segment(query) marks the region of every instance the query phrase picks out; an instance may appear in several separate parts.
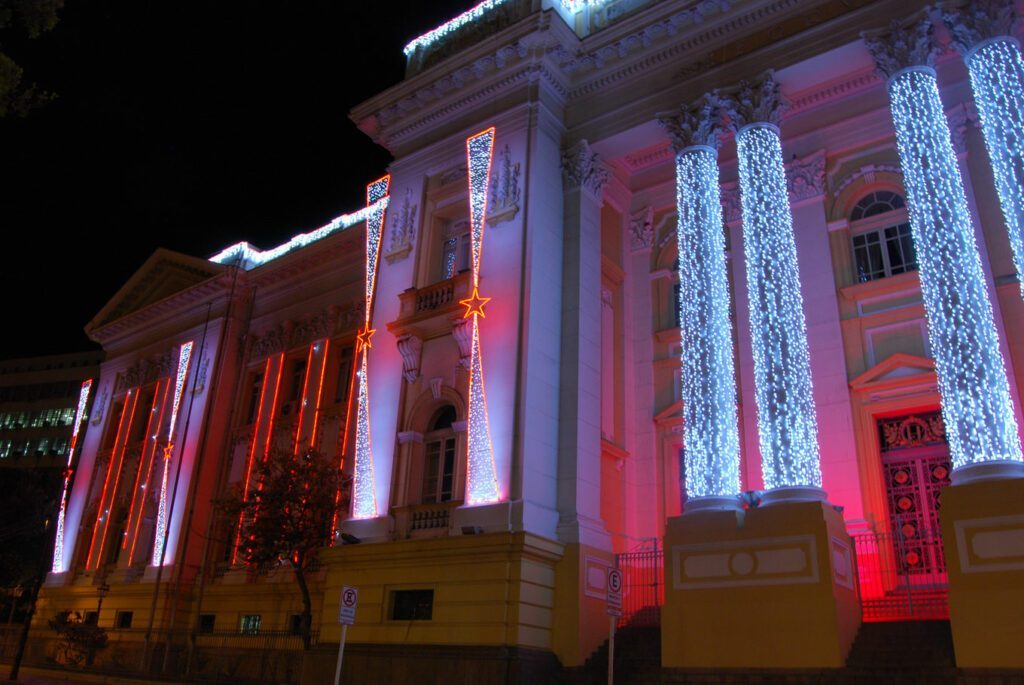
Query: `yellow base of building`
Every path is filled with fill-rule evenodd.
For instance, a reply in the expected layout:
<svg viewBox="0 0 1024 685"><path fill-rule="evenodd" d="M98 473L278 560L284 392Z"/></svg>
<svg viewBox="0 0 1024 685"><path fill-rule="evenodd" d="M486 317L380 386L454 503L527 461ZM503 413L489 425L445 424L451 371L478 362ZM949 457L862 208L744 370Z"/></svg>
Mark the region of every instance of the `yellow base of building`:
<svg viewBox="0 0 1024 685"><path fill-rule="evenodd" d="M943 539L948 570L950 618L957 665L961 668L1024 668L1024 525L1024 478L1013 478L950 486L943 491L941 517Z"/></svg>
<svg viewBox="0 0 1024 685"><path fill-rule="evenodd" d="M698 512L668 520L665 539L665 604L662 611L662 665L667 668L825 668L842 667L860 623L860 608L856 593L852 547L840 514L828 504L817 502L783 503L741 512L714 511Z"/></svg>

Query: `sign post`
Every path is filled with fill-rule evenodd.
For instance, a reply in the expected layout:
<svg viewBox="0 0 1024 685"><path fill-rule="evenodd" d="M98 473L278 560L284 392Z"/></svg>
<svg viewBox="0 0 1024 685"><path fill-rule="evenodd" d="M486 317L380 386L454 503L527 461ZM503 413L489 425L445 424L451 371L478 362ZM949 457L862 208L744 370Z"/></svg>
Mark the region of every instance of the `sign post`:
<svg viewBox="0 0 1024 685"><path fill-rule="evenodd" d="M342 667L344 649L346 641L347 631L348 626L354 624L356 609L358 601L358 589L350 586L343 586L340 599L338 621L341 624L342 628L334 680L334 685L339 685Z"/></svg>
<svg viewBox="0 0 1024 685"><path fill-rule="evenodd" d="M608 685L613 685L614 679L614 659L615 637L617 619L622 616L622 574L620 570L609 567L607 579L607 612L610 618L609 641Z"/></svg>

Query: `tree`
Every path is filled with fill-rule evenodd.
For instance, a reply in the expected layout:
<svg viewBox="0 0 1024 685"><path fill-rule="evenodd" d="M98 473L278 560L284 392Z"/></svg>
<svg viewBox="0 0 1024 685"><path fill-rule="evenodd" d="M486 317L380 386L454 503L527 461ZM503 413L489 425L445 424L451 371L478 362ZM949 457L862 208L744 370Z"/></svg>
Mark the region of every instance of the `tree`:
<svg viewBox="0 0 1024 685"><path fill-rule="evenodd" d="M320 550L331 542L336 511L345 511L347 507L351 478L343 475L337 465L314 450L309 450L296 455L290 451L276 449L271 451L263 462L255 466L252 482L256 484L246 499L238 492L220 504L220 508L232 518L241 518L237 547L239 559L255 571L266 571L286 565L290 566L301 593L303 605L300 628L304 649L310 649L312 615L310 594L306 577Z"/></svg>
<svg viewBox="0 0 1024 685"><path fill-rule="evenodd" d="M58 655L58 662L68 665L79 666L84 661L87 666L91 665L96 651L105 648L108 643L108 636L105 630L93 622L84 621L82 617L78 612L68 611L62 611L48 622L50 626L58 635L60 641Z"/></svg>
<svg viewBox="0 0 1024 685"><path fill-rule="evenodd" d="M58 21L58 12L63 6L63 0L0 0L0 37L6 37L15 32L33 39L54 28ZM24 116L34 107L49 101L53 98L52 94L39 90L35 84L25 83L23 79L24 71L20 65L0 47L0 118L9 115Z"/></svg>

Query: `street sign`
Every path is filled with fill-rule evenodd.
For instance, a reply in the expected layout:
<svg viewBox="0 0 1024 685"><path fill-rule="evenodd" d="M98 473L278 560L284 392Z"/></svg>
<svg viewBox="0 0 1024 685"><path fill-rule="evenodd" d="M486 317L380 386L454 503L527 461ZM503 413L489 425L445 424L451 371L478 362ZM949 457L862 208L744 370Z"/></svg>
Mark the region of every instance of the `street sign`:
<svg viewBox="0 0 1024 685"><path fill-rule="evenodd" d="M622 617L622 588L623 580L621 571L617 569L611 568L608 571L607 584L607 612L609 616Z"/></svg>
<svg viewBox="0 0 1024 685"><path fill-rule="evenodd" d="M355 621L355 616L358 599L358 592L357 588L347 586L343 586L340 599L338 621L342 625L353 625Z"/></svg>

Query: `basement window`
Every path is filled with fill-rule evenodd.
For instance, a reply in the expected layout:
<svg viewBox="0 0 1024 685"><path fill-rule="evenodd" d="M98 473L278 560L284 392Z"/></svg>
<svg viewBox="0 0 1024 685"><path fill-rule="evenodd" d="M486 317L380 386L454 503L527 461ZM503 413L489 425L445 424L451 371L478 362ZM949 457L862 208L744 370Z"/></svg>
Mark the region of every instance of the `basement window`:
<svg viewBox="0 0 1024 685"><path fill-rule="evenodd" d="M396 590L391 593L391 603L390 619L398 621L423 620L427 621L432 620L432 612L434 593L432 589L420 589L416 590Z"/></svg>
<svg viewBox="0 0 1024 685"><path fill-rule="evenodd" d="M129 629L132 627L133 613L132 611L117 611L115 618L115 629Z"/></svg>

